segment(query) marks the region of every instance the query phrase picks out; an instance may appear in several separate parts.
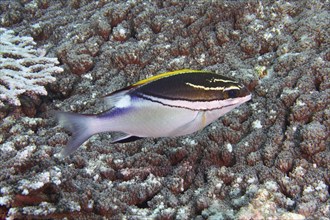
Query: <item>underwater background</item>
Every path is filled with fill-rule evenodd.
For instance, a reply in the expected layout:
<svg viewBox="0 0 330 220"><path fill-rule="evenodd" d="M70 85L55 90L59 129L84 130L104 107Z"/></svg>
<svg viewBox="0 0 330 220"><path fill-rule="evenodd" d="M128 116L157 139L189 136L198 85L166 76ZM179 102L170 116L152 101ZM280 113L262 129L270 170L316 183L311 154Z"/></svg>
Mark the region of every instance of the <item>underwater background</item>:
<svg viewBox="0 0 330 220"><path fill-rule="evenodd" d="M0 219L232 219L329 219L330 213L329 185L330 178L330 4L328 0L298 1L160 1L22 0L0 0ZM64 159L55 157L65 146L71 135L57 124L52 112L57 110L93 114L102 112L104 108L101 97L116 90L158 73L185 68L210 70L223 75L236 78L250 89L253 98L199 132L178 138L150 138L123 144L111 144L111 133L96 134L72 155Z"/></svg>

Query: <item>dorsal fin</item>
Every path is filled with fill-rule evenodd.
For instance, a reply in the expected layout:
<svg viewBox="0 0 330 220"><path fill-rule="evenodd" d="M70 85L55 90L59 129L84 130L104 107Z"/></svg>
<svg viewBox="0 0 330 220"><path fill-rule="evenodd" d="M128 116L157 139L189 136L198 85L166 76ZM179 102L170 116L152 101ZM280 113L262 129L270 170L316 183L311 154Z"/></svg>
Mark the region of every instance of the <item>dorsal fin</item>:
<svg viewBox="0 0 330 220"><path fill-rule="evenodd" d="M119 90L113 92L103 97L102 97L107 107L111 108L112 107L126 94L132 89L133 89L141 85L143 85L157 80L160 79L175 75L183 74L188 73L196 73L207 72L209 71L198 70L186 69L182 69L180 70L179 70L168 72L163 73L144 79L137 82L131 85Z"/></svg>
<svg viewBox="0 0 330 220"><path fill-rule="evenodd" d="M132 87L134 87L148 83L159 79L171 76L176 75L187 73L205 72L208 72L206 71L198 70L186 69L183 69L179 70L168 72L163 73L150 77L146 79L141 80L132 85Z"/></svg>
<svg viewBox="0 0 330 220"><path fill-rule="evenodd" d="M124 95L126 95L129 90L119 90L102 97L103 100L107 107L110 108L114 107L117 102L121 99L122 99Z"/></svg>

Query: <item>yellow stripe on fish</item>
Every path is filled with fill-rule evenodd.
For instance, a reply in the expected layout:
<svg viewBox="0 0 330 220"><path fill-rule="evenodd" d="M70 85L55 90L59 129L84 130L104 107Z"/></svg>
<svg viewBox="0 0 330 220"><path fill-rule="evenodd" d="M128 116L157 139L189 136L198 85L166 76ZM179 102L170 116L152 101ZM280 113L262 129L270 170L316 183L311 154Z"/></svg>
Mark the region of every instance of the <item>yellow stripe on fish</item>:
<svg viewBox="0 0 330 220"><path fill-rule="evenodd" d="M70 113L58 113L57 116L62 125L67 128L73 133L73 137L68 143L65 149L61 152L62 156L67 156L77 149L81 144L94 134L102 132L115 132L118 136L112 142L125 142L133 139L147 137L172 137L190 134L203 128L230 110L251 99L251 95L244 85L231 78L219 75L209 71L184 69L175 71L163 73L140 81L132 85L114 92L103 98L110 109L98 115L82 115Z"/></svg>
<svg viewBox="0 0 330 220"><path fill-rule="evenodd" d="M170 71L172 72L167 72L150 77L146 79L141 80L131 86L137 86L145 84L159 79L175 75L188 73L199 72L206 72L204 71L198 70L184 69L180 69L182 70Z"/></svg>

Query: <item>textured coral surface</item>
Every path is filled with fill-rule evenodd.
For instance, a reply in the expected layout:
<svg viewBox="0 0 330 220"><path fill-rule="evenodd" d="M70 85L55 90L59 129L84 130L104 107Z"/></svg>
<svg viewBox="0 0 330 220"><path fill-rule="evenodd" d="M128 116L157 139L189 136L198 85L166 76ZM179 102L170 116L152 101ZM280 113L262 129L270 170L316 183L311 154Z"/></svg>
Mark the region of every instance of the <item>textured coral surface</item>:
<svg viewBox="0 0 330 220"><path fill-rule="evenodd" d="M32 219L104 219L240 219L329 219L330 151L330 10L329 1L208 1L111 1L11 0L0 2L0 25L24 36L32 36L38 47L44 47L49 57L57 57L65 71L55 76L56 81L47 87L48 97L33 99L20 97L21 106L1 107L0 114L0 218L17 219L27 218ZM52 115L53 110L69 111L83 113L100 113L104 107L99 97L127 85L157 73L181 68L206 69L239 79L253 92L252 100L224 116L203 130L192 135L176 138L145 139L125 144L110 144L111 134L106 133L93 136L71 156L62 160L54 156L65 146L70 134L58 126Z"/></svg>

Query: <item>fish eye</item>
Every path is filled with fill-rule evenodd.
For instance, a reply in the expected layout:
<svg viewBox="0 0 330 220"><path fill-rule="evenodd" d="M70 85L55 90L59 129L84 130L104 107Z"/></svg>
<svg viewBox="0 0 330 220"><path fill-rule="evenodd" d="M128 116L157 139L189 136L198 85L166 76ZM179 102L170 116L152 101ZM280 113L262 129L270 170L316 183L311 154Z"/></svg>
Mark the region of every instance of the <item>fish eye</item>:
<svg viewBox="0 0 330 220"><path fill-rule="evenodd" d="M229 90L228 92L227 90L228 97L231 98L236 98L238 93L238 91L236 90Z"/></svg>

